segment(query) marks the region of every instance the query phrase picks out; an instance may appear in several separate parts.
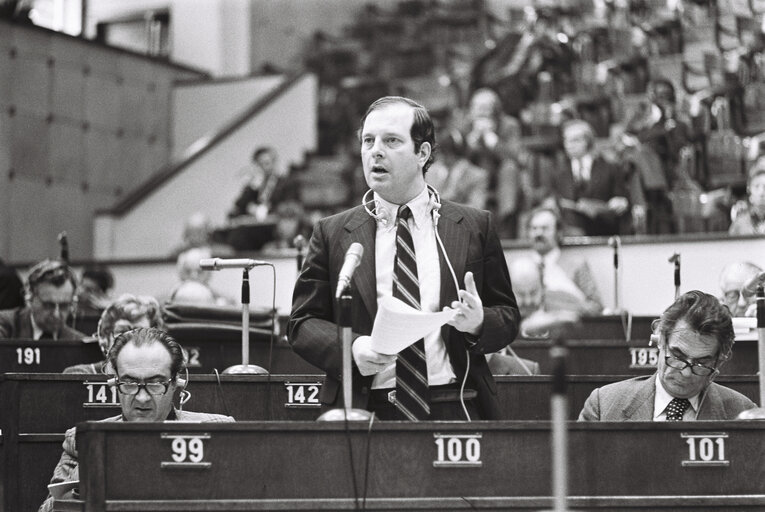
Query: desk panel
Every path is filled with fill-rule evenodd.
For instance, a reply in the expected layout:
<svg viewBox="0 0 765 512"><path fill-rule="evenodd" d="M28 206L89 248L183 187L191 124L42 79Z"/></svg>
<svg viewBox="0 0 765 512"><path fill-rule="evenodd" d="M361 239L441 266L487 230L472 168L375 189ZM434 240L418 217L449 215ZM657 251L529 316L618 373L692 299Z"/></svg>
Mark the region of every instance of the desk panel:
<svg viewBox="0 0 765 512"><path fill-rule="evenodd" d="M60 372L69 366L82 363L98 362L104 358L97 342L87 343L76 340L11 340L5 339L0 341L0 373L11 372Z"/></svg>
<svg viewBox="0 0 765 512"><path fill-rule="evenodd" d="M120 413L117 397L105 384L106 376L47 374L6 374L0 378L0 409L9 413L0 417L0 427L6 435L8 450L6 461L9 475L19 474L22 478L12 478L7 482L8 498L15 505L6 510L33 510L45 495L45 488L60 453L64 431L78 422L106 418ZM214 375L193 375L188 387L192 397L185 407L189 410L211 412L233 415L237 420L313 421L320 414L318 396L324 377L317 375L287 376L263 376L221 376L220 387ZM548 420L551 416L549 399L552 388L552 378L548 376L496 377L502 419L519 420ZM575 420L587 397L594 388L625 378L621 376L571 376L568 384L569 418ZM734 388L756 401L758 393L758 379L754 376L718 377L717 382ZM27 460L35 460L36 464L24 465Z"/></svg>
<svg viewBox="0 0 765 512"><path fill-rule="evenodd" d="M110 504L119 504L122 510L212 510L348 510L355 499L366 500L372 509L415 510L474 509L483 502L498 509L519 505L537 508L551 506L550 423L478 422L471 424L445 422L403 423L376 423L368 434L368 424L336 424L271 422L231 424L162 424L86 423L78 427L78 444L81 462L81 497L88 511L106 510ZM672 508L741 510L746 506L765 506L762 482L765 478L764 424L760 422L696 422L683 424L631 423L569 424L570 492L574 502L607 511L629 506L653 511L660 502ZM142 467L142 471L125 473L124 467Z"/></svg>

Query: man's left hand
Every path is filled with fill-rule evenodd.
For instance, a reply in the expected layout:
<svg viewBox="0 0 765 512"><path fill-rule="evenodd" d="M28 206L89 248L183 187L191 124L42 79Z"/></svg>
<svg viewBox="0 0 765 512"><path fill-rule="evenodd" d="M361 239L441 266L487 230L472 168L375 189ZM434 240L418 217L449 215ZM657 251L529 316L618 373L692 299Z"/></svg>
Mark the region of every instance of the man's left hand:
<svg viewBox="0 0 765 512"><path fill-rule="evenodd" d="M484 317L482 302L477 290L472 272L467 272L464 279L465 285L465 289L458 292L459 298L462 300L452 302L451 309L456 310L457 314L454 317L448 324L453 326L458 330L475 336L479 335L481 331ZM445 310L450 308L446 307Z"/></svg>

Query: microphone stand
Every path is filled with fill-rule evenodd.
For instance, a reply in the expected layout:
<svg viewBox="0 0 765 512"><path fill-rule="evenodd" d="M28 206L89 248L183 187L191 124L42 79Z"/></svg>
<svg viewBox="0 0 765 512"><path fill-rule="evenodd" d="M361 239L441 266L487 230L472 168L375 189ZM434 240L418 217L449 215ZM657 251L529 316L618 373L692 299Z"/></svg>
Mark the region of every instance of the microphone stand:
<svg viewBox="0 0 765 512"><path fill-rule="evenodd" d="M351 362L352 354L352 321L351 308L352 298L350 288L348 286L338 300L338 336L341 342L342 352L342 372L343 408L337 408L329 410L319 416L318 421L369 421L372 416L372 412L362 409L352 409L352 366Z"/></svg>
<svg viewBox="0 0 765 512"><path fill-rule="evenodd" d="M293 245L295 246L297 253L296 259L297 265L297 270L299 274L301 272L304 256L304 250L306 242L304 235L298 234L293 241Z"/></svg>
<svg viewBox="0 0 765 512"><path fill-rule="evenodd" d="M758 348L759 370L759 377L760 407L765 407L765 374L762 372L765 372L765 292L762 284L758 284L756 293L757 315Z"/></svg>
<svg viewBox="0 0 765 512"><path fill-rule="evenodd" d="M243 272L241 297L242 313L242 364L229 367L224 370L222 374L268 374L268 371L260 366L249 364L249 319L250 313L249 308L250 298L249 275L249 270L244 267Z"/></svg>
<svg viewBox="0 0 765 512"><path fill-rule="evenodd" d="M608 241L613 243L614 252L613 257L614 279L614 312L620 312L620 300L619 277L619 251L620 241L618 236L614 236Z"/></svg>
<svg viewBox="0 0 765 512"><path fill-rule="evenodd" d="M568 476L568 439L567 424L568 414L566 368L566 359L568 351L563 338L559 332L554 335L554 341L550 351L550 355L553 366L553 383L551 397L551 415L552 427L551 436L552 468L551 483L553 495L553 511L558 512L567 512Z"/></svg>
<svg viewBox="0 0 765 512"><path fill-rule="evenodd" d="M681 283L680 274L680 266L681 266L679 253L675 253L667 260L674 263L674 274L675 296L675 300L679 297L680 293L680 287Z"/></svg>

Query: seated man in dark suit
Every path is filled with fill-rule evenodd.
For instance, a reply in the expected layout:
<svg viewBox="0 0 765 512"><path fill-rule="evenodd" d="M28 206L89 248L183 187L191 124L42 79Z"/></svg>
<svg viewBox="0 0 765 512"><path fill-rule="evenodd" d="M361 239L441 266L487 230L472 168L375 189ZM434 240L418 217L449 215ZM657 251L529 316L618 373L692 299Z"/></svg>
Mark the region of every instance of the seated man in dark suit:
<svg viewBox="0 0 765 512"><path fill-rule="evenodd" d="M96 335L101 349L105 357L106 357L117 336L122 333L137 328L144 328L155 327L161 329L165 328L161 307L156 299L150 296L137 296L130 294L123 294L107 306L100 318ZM62 373L89 374L100 374L106 363L106 360L96 363L83 363L66 368Z"/></svg>
<svg viewBox="0 0 765 512"><path fill-rule="evenodd" d="M0 339L82 339L86 335L67 326L66 322L73 308L77 286L77 280L73 271L61 260L45 260L32 267L25 288L26 306L18 308L0 311Z"/></svg>
<svg viewBox="0 0 765 512"><path fill-rule="evenodd" d="M658 342L659 352L658 370L654 375L638 377L604 386L593 391L586 401L579 417L579 421L667 421L700 420L734 420L742 411L757 407L750 399L738 392L712 382L723 363L731 357L734 340L734 334L730 313L714 296L698 291L690 291L679 297L655 323L652 341Z"/></svg>
<svg viewBox="0 0 765 512"><path fill-rule="evenodd" d="M108 384L118 387L122 414L101 421L155 422L168 421L195 422L233 422L233 417L223 415L191 412L175 409L173 402L176 391L185 387L186 382L181 376L185 369L185 360L181 346L164 331L154 328L138 328L119 335L110 350L107 359L108 369L115 374ZM67 430L63 446L63 453L54 471L50 484L78 481L79 477L75 427ZM38 512L50 512L53 508L53 497L49 496L41 506Z"/></svg>

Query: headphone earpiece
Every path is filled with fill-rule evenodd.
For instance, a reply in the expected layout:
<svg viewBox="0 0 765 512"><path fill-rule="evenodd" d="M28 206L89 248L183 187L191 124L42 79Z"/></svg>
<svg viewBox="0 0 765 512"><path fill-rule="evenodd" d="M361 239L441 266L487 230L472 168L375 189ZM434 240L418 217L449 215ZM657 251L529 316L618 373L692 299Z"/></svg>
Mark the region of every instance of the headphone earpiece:
<svg viewBox="0 0 765 512"><path fill-rule="evenodd" d="M118 382L117 378L115 377L110 377L106 382L107 385L111 387L113 387L117 386Z"/></svg>
<svg viewBox="0 0 765 512"><path fill-rule="evenodd" d="M179 376L177 376L175 380L176 385L179 389L184 390L188 382L187 379L185 379Z"/></svg>
<svg viewBox="0 0 765 512"><path fill-rule="evenodd" d="M658 345L660 340L660 336L657 334L651 334L650 337L649 342L649 346L653 346L655 344L657 347Z"/></svg>

